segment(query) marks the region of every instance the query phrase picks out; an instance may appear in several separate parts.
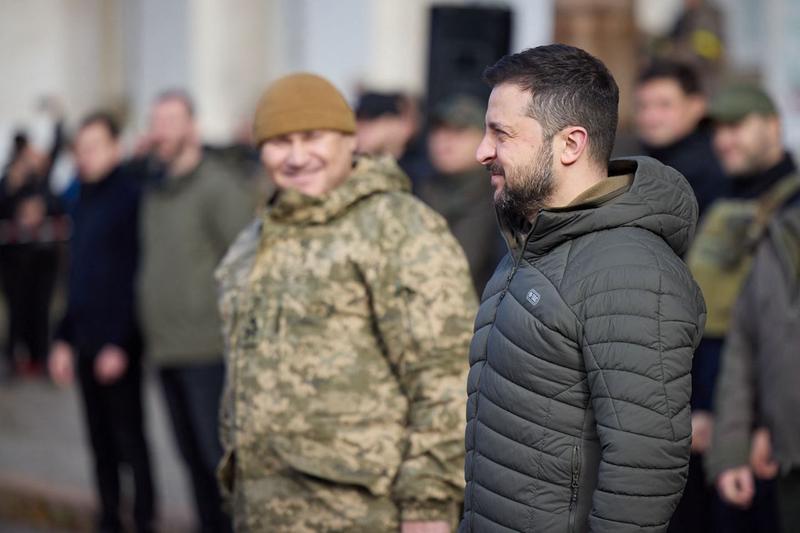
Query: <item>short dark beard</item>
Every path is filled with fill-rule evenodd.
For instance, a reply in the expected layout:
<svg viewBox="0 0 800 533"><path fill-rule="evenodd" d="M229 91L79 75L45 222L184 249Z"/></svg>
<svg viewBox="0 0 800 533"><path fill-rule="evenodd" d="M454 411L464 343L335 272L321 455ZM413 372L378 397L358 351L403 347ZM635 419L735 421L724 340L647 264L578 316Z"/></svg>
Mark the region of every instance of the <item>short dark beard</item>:
<svg viewBox="0 0 800 533"><path fill-rule="evenodd" d="M546 139L532 161L519 169L504 169L495 163L486 166L493 173L503 173L505 177L505 185L494 202L501 214L511 220L523 217L530 222L545 205L552 195L555 187L552 170L553 154L550 139Z"/></svg>

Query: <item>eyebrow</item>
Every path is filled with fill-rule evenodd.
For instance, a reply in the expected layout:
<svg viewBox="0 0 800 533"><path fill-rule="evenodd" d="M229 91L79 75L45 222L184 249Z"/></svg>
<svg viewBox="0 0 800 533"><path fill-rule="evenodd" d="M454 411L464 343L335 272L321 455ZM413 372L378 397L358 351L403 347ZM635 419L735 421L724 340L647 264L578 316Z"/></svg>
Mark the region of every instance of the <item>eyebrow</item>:
<svg viewBox="0 0 800 533"><path fill-rule="evenodd" d="M508 125L498 122L494 121L490 121L487 125L488 128L494 130L498 130L509 133L513 132L513 129Z"/></svg>

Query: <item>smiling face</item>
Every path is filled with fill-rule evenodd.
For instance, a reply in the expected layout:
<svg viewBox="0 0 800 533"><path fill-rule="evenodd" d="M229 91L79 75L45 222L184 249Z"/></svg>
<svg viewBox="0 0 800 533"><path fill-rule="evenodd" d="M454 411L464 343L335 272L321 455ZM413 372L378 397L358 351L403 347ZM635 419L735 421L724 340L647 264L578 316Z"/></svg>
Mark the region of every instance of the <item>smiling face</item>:
<svg viewBox="0 0 800 533"><path fill-rule="evenodd" d="M268 139L261 147L261 161L279 189L292 189L309 196L322 196L342 184L351 172L353 155L356 148L355 136L328 130L311 130L313 131L295 132Z"/></svg>
<svg viewBox="0 0 800 533"><path fill-rule="evenodd" d="M703 97L698 94L687 94L682 88L678 81L668 78L656 78L643 83L636 89L636 125L639 136L646 143L654 147L660 147L667 146L689 135L701 119L705 110L705 103Z"/></svg>
<svg viewBox="0 0 800 533"><path fill-rule="evenodd" d="M530 218L545 205L554 192L552 136L546 136L541 124L528 113L531 95L514 84L504 83L494 87L490 96L486 116L486 129L476 154L477 160L489 170L491 182L495 190L494 195L495 204L502 210L514 216L523 216Z"/></svg>
<svg viewBox="0 0 800 533"><path fill-rule="evenodd" d="M752 112L739 122L716 124L713 141L715 151L726 173L735 177L762 172L778 163L783 156L780 123L776 116L763 116Z"/></svg>

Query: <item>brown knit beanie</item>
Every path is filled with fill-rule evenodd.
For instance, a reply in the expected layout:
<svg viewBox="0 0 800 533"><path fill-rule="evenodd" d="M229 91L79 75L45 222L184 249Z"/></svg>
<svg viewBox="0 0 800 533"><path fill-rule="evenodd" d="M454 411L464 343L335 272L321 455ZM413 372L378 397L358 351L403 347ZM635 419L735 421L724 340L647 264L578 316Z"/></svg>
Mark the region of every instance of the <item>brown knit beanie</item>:
<svg viewBox="0 0 800 533"><path fill-rule="evenodd" d="M296 73L279 79L270 85L261 97L256 111L254 123L254 141L259 145L271 138L289 133L321 129L333 130L349 133L355 133L355 120L354 113L341 93L326 79L310 73Z"/></svg>

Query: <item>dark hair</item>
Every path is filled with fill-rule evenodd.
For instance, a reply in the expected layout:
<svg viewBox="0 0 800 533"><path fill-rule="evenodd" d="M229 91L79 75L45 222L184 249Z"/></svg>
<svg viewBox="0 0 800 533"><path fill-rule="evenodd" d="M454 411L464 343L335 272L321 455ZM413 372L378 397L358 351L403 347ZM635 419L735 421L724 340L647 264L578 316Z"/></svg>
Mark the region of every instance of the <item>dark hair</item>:
<svg viewBox="0 0 800 533"><path fill-rule="evenodd" d="M390 93L382 93L369 91L364 93L360 96L355 110L356 118L360 120L369 120L378 118L385 115L394 116L401 115L404 103L402 94L394 92Z"/></svg>
<svg viewBox="0 0 800 533"><path fill-rule="evenodd" d="M552 44L529 49L518 53L505 56L484 71L484 80L493 87L505 83L511 83L532 94L528 114L541 123L546 137L551 137L560 130L571 125L584 127L587 131L590 157L606 165L613 149L618 119L619 89L612 75L601 61L579 48L561 44Z"/></svg>
<svg viewBox="0 0 800 533"><path fill-rule="evenodd" d="M189 116L194 118L195 114L195 104L188 92L182 89L172 88L173 89L168 89L161 92L157 95L154 102L157 104L172 100L180 101L186 109Z"/></svg>
<svg viewBox="0 0 800 533"><path fill-rule="evenodd" d="M111 113L104 111L95 111L84 117L79 126L79 131L96 124L103 126L107 131L109 135L113 140L118 140L120 133L120 128L118 123Z"/></svg>
<svg viewBox="0 0 800 533"><path fill-rule="evenodd" d="M637 81L637 86L641 86L647 82L658 79L668 79L676 81L686 95L695 95L702 94L703 88L698 75L694 68L687 64L679 62L667 60L656 60L640 72Z"/></svg>

